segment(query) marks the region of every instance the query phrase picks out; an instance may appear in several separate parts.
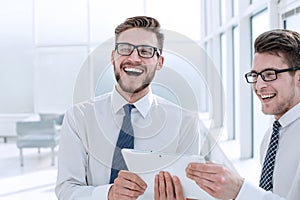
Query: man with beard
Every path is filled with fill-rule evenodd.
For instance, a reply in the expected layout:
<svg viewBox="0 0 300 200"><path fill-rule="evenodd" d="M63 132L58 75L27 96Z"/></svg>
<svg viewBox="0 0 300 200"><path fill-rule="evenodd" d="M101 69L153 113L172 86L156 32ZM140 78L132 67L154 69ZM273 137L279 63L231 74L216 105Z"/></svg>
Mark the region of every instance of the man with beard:
<svg viewBox="0 0 300 200"><path fill-rule="evenodd" d="M84 199L135 199L143 194L147 186L145 182L137 175L126 170L126 166L117 166L125 161L120 155L120 149L125 147L148 151L152 151L199 154L199 146L200 123L198 113L186 110L152 93L150 86L156 72L163 67L164 59L162 53L164 37L160 30L160 24L156 19L144 16L138 16L130 18L115 28L115 48L111 54L111 62L114 68L115 77L117 82L112 92L96 97L92 100L75 105L66 113L63 125L58 158L58 176L56 188L56 194L59 200ZM184 198L178 177L173 177L168 173L160 173L160 183L166 183L166 192L161 190L159 194L155 195L157 199ZM129 116L130 123L124 132L122 122ZM126 145L120 142L128 140L130 144ZM172 188L174 181L178 188ZM120 139L121 135L127 139Z"/></svg>
<svg viewBox="0 0 300 200"><path fill-rule="evenodd" d="M261 102L263 113L274 116L273 128L271 127L266 133L261 145L261 151L262 170L259 187L254 186L249 183L238 175L233 173L224 166L212 163L200 164L194 163L189 165L187 169L187 176L192 179L203 189L213 196L222 199L251 200L281 200L285 199L292 200L300 199L300 133L299 135L300 126L300 34L290 30L279 29L265 32L260 35L255 41L254 47L255 51L252 69L249 73L245 74L246 79L248 83L252 84L254 92Z"/></svg>

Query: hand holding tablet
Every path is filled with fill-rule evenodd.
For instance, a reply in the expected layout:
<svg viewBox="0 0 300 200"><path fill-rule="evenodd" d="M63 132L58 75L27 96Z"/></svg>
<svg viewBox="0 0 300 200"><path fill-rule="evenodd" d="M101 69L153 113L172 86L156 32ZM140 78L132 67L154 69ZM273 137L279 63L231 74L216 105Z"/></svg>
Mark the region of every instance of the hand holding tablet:
<svg viewBox="0 0 300 200"><path fill-rule="evenodd" d="M162 171L168 171L172 176L176 175L180 180L183 188L184 196L187 198L201 199L208 200L216 200L198 186L195 182L190 179L186 177L185 169L189 163L194 162L198 162L202 163L205 162L204 158L199 155L190 155L171 153L152 152L146 151L141 151L130 149L122 149L123 156L128 168L128 170L137 174L146 182L148 186L144 194L139 199L154 199L154 181L155 175Z"/></svg>

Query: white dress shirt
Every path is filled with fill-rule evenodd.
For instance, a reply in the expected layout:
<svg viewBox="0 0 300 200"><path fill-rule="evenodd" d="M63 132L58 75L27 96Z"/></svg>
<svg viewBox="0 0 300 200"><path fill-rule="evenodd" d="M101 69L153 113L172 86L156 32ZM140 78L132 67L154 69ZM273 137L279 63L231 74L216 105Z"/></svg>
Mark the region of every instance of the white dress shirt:
<svg viewBox="0 0 300 200"><path fill-rule="evenodd" d="M123 105L129 103L114 89L112 92L95 98L93 100L81 103L74 106L66 113L61 132L62 133L59 147L58 162L58 174L55 192L59 200L90 199L95 199L102 200L107 199L108 192L111 185L109 183L113 153L116 143L124 114ZM135 107L132 111L132 121L135 138L134 149L170 152L182 152L195 154L199 154L199 135L201 126L198 113L185 110L170 102L155 95L150 91L145 97L134 103Z"/></svg>
<svg viewBox="0 0 300 200"><path fill-rule="evenodd" d="M279 119L279 123L281 124L279 144L276 156L273 178L273 192L269 191L265 191L257 186L254 186L245 181L238 196L235 200L281 200L285 199L290 200L300 200L300 103L299 103L291 109L286 113ZM272 128L269 128L261 144L261 163L263 163L267 150L272 132Z"/></svg>

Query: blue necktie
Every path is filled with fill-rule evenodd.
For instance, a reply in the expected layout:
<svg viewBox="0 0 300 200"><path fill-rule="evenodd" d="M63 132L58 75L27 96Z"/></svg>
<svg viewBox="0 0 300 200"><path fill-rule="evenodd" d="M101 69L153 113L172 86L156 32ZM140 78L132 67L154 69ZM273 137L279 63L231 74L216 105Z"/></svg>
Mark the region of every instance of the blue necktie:
<svg viewBox="0 0 300 200"><path fill-rule="evenodd" d="M112 165L111 170L110 183L113 183L115 179L117 177L120 170L127 170L127 167L121 152L121 149L126 148L133 149L134 147L134 137L133 128L131 122L131 110L136 106L129 104L127 104L123 106L125 112L125 116L124 116L122 125L116 145L113 157Z"/></svg>
<svg viewBox="0 0 300 200"><path fill-rule="evenodd" d="M281 126L279 122L278 121L274 121L273 126L273 131L269 145L266 155L264 163L263 162L263 167L261 175L260 182L259 186L267 191L272 190L273 188L273 172L275 163L276 153L278 148L279 134L279 129Z"/></svg>

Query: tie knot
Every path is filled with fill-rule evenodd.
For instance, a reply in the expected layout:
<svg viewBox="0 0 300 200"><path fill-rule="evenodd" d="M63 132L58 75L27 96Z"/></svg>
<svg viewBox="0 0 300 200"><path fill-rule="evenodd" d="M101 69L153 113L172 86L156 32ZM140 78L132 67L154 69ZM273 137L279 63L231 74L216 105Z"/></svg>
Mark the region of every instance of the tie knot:
<svg viewBox="0 0 300 200"><path fill-rule="evenodd" d="M278 122L280 121L275 120L277 121L274 121L273 125L273 129L278 131L281 126L282 125Z"/></svg>
<svg viewBox="0 0 300 200"><path fill-rule="evenodd" d="M127 104L123 106L125 113L125 115L130 115L131 113L132 108L134 108L136 107L132 104Z"/></svg>

